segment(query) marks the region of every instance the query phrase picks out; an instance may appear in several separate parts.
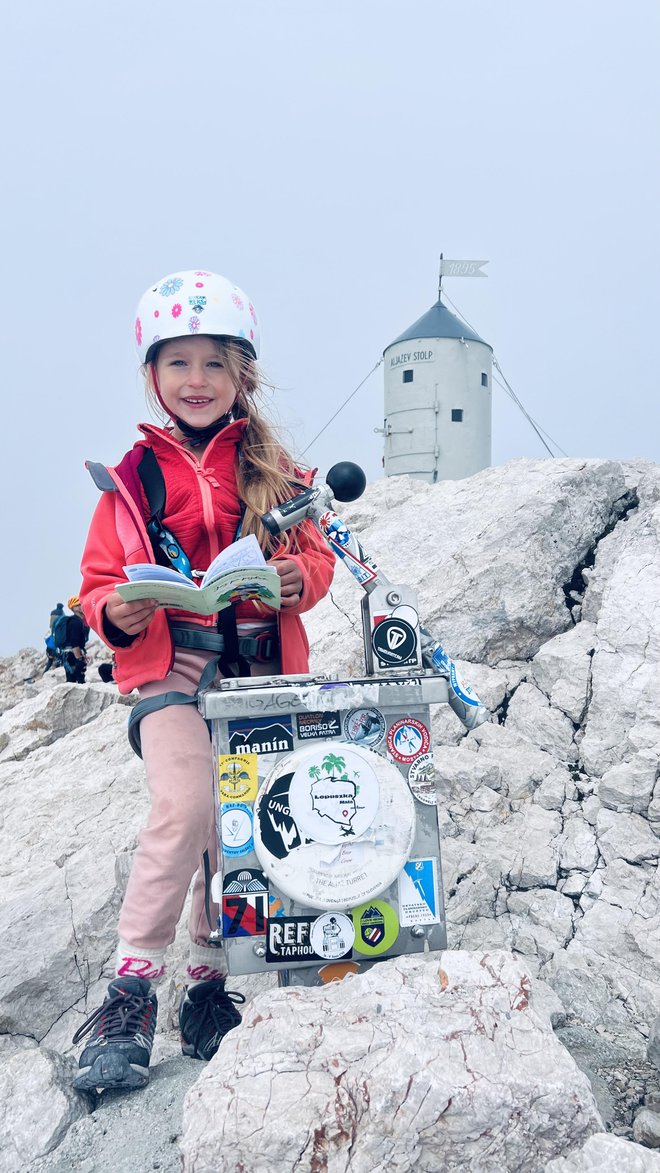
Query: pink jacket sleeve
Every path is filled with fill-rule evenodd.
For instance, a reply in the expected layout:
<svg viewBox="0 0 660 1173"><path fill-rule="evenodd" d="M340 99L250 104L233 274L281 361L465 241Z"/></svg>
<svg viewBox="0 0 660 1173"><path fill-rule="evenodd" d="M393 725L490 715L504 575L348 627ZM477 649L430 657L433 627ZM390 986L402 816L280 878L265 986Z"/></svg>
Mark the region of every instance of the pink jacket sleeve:
<svg viewBox="0 0 660 1173"><path fill-rule="evenodd" d="M80 598L86 620L107 646L114 649L103 629L103 613L107 599L118 583L127 581L123 569L125 554L118 537L115 521L116 494L108 492L103 492L94 512L81 562L82 583ZM145 631L132 640L131 648L139 644L145 637Z"/></svg>

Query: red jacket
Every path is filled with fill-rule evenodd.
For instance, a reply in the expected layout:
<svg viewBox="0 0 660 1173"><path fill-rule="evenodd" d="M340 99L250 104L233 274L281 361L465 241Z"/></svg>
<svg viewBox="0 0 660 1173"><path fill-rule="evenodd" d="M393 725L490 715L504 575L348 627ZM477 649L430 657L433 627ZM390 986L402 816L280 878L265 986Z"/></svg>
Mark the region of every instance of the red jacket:
<svg viewBox="0 0 660 1173"><path fill-rule="evenodd" d="M163 524L173 531L195 569L205 569L213 558L234 540L241 513L236 484L236 464L245 421L232 422L213 439L199 461L166 431L152 425L139 425L144 436L114 469L90 466L96 481L104 491L93 517L81 565L83 579L80 596L86 620L115 654L115 678L123 694L148 682L163 679L172 668L174 649L166 611L159 609L146 630L140 633L127 649L114 646L103 631L103 616L106 600L119 582L127 581L121 567L135 562L156 562L145 524L146 503L137 470L144 447L153 447L165 479L167 501ZM309 644L299 614L312 608L328 591L334 571L334 556L311 522L296 527L296 553L278 549L273 556L283 555L297 562L304 582L300 603L277 614L281 646L281 672L295 674L307 672ZM191 616L194 622L215 628L215 617ZM176 611L177 618L187 618L184 612Z"/></svg>

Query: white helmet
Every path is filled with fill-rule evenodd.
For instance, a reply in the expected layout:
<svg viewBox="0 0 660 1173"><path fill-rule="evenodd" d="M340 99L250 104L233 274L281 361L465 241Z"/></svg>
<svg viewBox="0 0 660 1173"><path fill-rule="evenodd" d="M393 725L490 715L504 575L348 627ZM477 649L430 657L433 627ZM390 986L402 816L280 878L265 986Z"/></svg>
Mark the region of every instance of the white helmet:
<svg viewBox="0 0 660 1173"><path fill-rule="evenodd" d="M259 331L257 315L251 302L241 289L220 275L201 270L174 273L162 278L142 296L137 309L135 324L135 338L141 362L146 363L152 356L152 348L159 342L195 334L230 337L243 342L256 359L259 353Z"/></svg>

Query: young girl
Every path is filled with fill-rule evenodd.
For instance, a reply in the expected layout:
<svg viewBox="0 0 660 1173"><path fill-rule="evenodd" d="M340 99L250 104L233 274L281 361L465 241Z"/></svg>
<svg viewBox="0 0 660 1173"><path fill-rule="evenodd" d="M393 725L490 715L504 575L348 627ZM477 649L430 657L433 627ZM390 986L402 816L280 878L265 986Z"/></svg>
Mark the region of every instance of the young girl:
<svg viewBox="0 0 660 1173"><path fill-rule="evenodd" d="M80 1059L75 1088L137 1088L146 1085L157 1010L154 983L165 974L165 952L174 937L189 886L205 852L215 871L216 848L210 733L195 703L170 703L193 698L206 665L218 656L223 675L299 673L308 671L308 644L299 615L312 607L329 589L335 558L308 522L280 540L267 534L259 517L311 479L298 471L259 412L258 323L253 305L240 289L218 274L191 270L166 276L145 293L138 307L135 332L149 399L167 422L165 427L140 424L143 437L115 468L88 466L103 495L95 512L83 557L81 600L88 622L114 652L115 679L122 694L138 688L143 715L138 730L152 805L147 824L141 833L119 919L116 973L104 1002L75 1035L74 1042L91 1033ZM155 601L124 602L115 588L126 579L121 567L134 562L163 562L189 573L202 570L239 535L255 534L281 581L281 612L247 601L210 618L157 608ZM235 1004L244 998L225 991L226 968L222 951L207 944L219 911L214 904L206 917L205 868L200 867L193 891L187 988L179 1012L183 1054L210 1060L225 1033L241 1020Z"/></svg>

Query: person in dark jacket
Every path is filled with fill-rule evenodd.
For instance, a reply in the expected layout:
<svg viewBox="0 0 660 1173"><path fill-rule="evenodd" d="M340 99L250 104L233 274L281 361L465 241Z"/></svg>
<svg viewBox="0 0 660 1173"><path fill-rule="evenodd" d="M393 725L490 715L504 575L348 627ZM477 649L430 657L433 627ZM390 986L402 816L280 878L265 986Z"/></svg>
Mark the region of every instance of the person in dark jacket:
<svg viewBox="0 0 660 1173"><path fill-rule="evenodd" d="M89 627L85 624L83 612L78 595L69 597L67 605L73 614L68 618L67 627L66 644L59 649L62 657L61 661L65 671L67 683L85 683L86 663L85 648L89 635Z"/></svg>
<svg viewBox="0 0 660 1173"><path fill-rule="evenodd" d="M46 652L47 659L44 669L44 674L51 669L60 665L60 658L55 647L53 636L53 628L55 623L64 614L64 603L58 602L55 608L50 612L49 627L49 631L45 638Z"/></svg>

